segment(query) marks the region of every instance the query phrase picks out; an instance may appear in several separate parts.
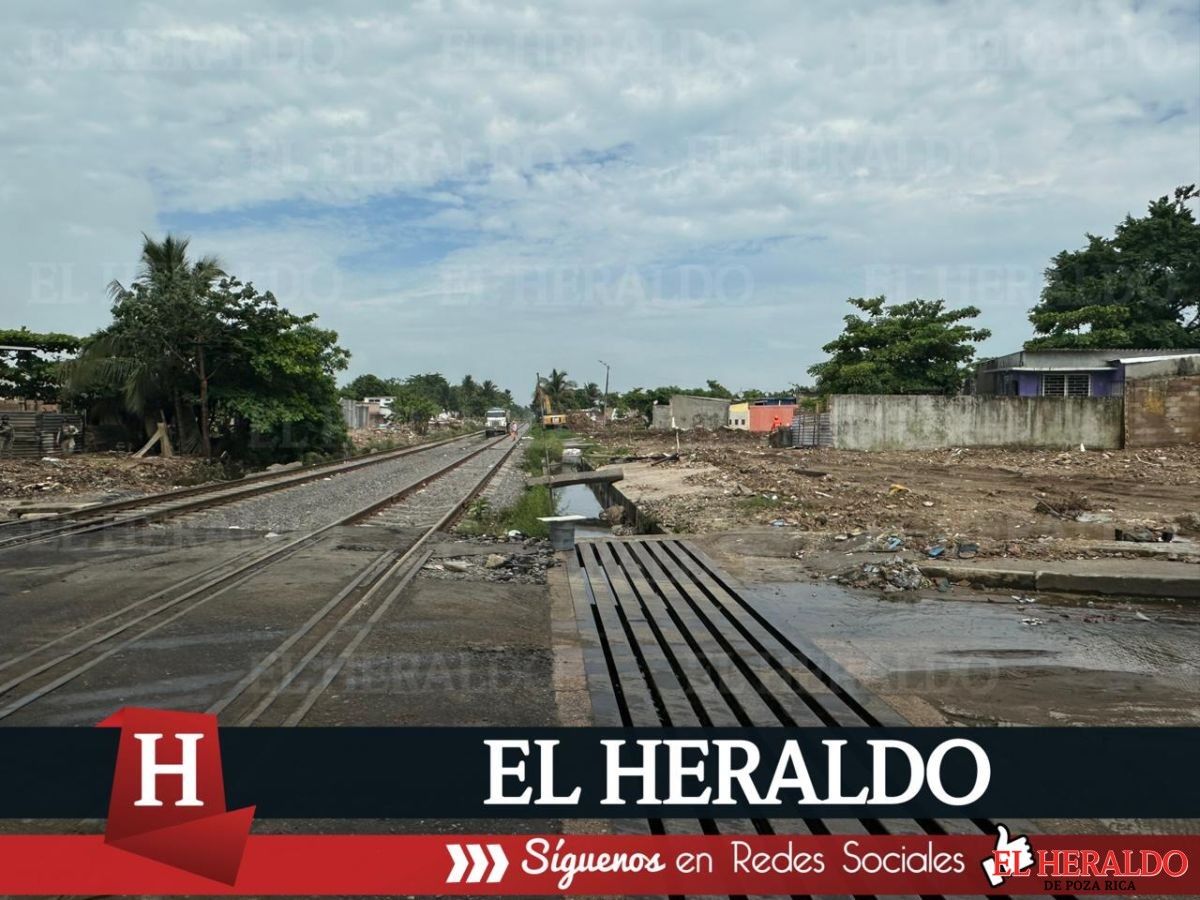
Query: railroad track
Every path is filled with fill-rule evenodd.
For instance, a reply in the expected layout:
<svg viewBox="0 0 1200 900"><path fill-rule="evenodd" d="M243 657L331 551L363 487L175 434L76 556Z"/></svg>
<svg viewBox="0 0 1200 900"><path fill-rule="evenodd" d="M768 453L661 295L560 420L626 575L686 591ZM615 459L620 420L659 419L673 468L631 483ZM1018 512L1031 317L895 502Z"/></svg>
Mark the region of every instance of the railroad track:
<svg viewBox="0 0 1200 900"><path fill-rule="evenodd" d="M742 595L735 581L690 542L671 539L593 540L580 542L568 559L568 578L584 648L587 675L597 725L620 727L780 727L857 727L906 726L907 722L813 645L788 637ZM876 834L927 835L996 833L995 824L985 819L770 819L749 820L638 819L621 823L624 830L641 833Z"/></svg>
<svg viewBox="0 0 1200 900"><path fill-rule="evenodd" d="M377 518L460 469L467 469L467 485L438 510L438 517L403 547L378 554L303 624L252 669L210 709L241 725L261 720L269 710L275 723L297 725L406 587L429 556L424 547L430 537L454 521L518 446L515 442L497 458L483 459L485 453L502 445L504 437L472 449L435 470L411 481L382 499L267 550L252 549L167 585L115 610L0 662L0 720L8 719L136 645L154 637L175 622L252 580L266 569L291 558L344 525L385 524ZM301 672L320 672L299 696L292 688ZM280 699L294 703L286 712L279 705Z"/></svg>
<svg viewBox="0 0 1200 900"><path fill-rule="evenodd" d="M309 482L423 453L483 433L473 432L398 450L384 451L336 463L321 463L283 471L251 475L237 481L212 483L100 504L27 522L17 521L0 524L0 551L128 525L142 525L187 513L191 513L304 484Z"/></svg>

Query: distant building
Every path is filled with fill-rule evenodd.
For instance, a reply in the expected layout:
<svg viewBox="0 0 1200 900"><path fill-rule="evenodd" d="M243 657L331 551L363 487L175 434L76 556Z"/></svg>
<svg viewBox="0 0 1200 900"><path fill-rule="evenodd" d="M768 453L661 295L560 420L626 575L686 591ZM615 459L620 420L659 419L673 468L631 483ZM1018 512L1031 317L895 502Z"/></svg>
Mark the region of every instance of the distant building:
<svg viewBox="0 0 1200 900"><path fill-rule="evenodd" d="M728 424L730 428L738 430L749 430L749 402L737 402L730 404L729 411L729 420Z"/></svg>
<svg viewBox="0 0 1200 900"><path fill-rule="evenodd" d="M780 425L790 427L797 405L794 397L784 397L764 398L749 402L749 431L761 433L770 432L777 419Z"/></svg>
<svg viewBox="0 0 1200 900"><path fill-rule="evenodd" d="M1025 350L982 361L976 366L975 393L986 396L1051 397L1094 397L1123 396L1125 379L1149 373L1148 365L1200 357L1200 350L1124 349L1063 349Z"/></svg>

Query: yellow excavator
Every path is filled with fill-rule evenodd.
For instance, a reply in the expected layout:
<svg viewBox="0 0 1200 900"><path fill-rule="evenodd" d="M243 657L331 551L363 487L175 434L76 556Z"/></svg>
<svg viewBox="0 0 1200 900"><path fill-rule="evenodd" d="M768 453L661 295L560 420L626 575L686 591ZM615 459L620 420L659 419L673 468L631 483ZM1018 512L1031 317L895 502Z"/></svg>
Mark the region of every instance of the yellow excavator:
<svg viewBox="0 0 1200 900"><path fill-rule="evenodd" d="M542 380L538 372L535 390L535 402L541 413L541 424L543 428L565 428L567 424L567 418L565 414L555 412L550 398L544 389Z"/></svg>

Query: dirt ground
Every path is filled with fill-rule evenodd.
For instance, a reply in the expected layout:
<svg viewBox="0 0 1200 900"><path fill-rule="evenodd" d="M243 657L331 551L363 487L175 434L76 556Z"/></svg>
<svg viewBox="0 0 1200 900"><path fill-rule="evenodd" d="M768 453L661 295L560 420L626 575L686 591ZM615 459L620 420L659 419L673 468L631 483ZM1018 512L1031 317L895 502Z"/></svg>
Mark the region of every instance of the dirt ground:
<svg viewBox="0 0 1200 900"><path fill-rule="evenodd" d="M62 457L55 456L38 459L0 459L0 500L48 500L70 502L87 502L111 498L116 495L129 495L167 490L177 485L205 480L206 462L196 457L177 457L165 459L158 456L136 459L125 453L93 453Z"/></svg>
<svg viewBox="0 0 1200 900"><path fill-rule="evenodd" d="M1112 541L1117 529L1167 531L1187 539L1200 535L1200 447L1174 447L1161 450L1061 451L966 449L866 453L823 448L771 449L762 436L736 432L683 431L678 437L678 459L657 463L644 457L676 453L676 435L616 427L593 432L599 461L643 457L624 464L625 479L618 488L667 529L682 533L705 533L752 525L767 525L853 537L866 533L904 536L907 542L931 546L960 540L979 544L979 555L1051 557L1077 553L1077 540Z"/></svg>

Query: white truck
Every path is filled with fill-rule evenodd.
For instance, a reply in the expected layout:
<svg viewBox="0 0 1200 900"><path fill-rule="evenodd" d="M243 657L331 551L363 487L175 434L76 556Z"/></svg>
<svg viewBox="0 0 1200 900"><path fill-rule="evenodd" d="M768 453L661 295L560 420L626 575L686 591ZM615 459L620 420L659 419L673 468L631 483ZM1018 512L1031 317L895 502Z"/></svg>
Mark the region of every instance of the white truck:
<svg viewBox="0 0 1200 900"><path fill-rule="evenodd" d="M494 408L486 411L485 418L485 435L488 437L507 433L509 428L509 420L507 410L500 408Z"/></svg>

